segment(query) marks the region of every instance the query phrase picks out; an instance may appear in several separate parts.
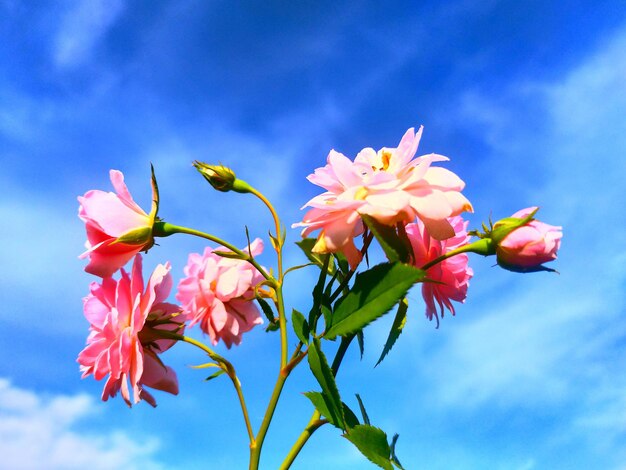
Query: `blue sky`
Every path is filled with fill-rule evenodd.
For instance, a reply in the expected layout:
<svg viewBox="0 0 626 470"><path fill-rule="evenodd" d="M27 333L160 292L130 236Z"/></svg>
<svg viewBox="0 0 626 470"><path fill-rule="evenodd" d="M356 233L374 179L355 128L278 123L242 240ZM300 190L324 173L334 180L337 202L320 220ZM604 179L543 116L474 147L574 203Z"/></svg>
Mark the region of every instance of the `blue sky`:
<svg viewBox="0 0 626 470"><path fill-rule="evenodd" d="M76 256L83 250L84 228L76 216L77 196L92 188L109 190L108 169L120 169L138 203L149 207L149 162L154 164L161 190L161 216L172 223L197 227L244 245L243 224L256 236L264 236L271 221L254 199L213 192L189 164L195 159L226 164L272 199L286 223L300 220L299 207L319 190L304 179L334 148L352 157L363 147L394 146L408 127L425 125L420 153L438 152L452 158L446 165L467 181L465 193L475 206L470 225L511 214L524 206L541 205L541 219L564 227L565 238L556 267L561 274L516 275L493 267L493 260L470 259L475 272L466 302L436 330L424 317L419 291L412 292L408 325L389 358L373 370L392 318L383 318L367 330L364 360L350 352L338 379L345 400L355 406L353 393L361 393L374 424L400 436L397 453L407 468L452 469L624 469L626 458L626 311L626 220L622 201L626 171L626 10L622 1L544 1L362 2L90 1L28 2L0 0L0 266L1 325L5 332L0 347L0 453L7 468L131 468L245 468L247 457L245 431L230 384L224 379L204 384L202 373L185 366L202 362L201 354L182 344L167 353L166 362L178 370L181 392L177 398L158 393L156 411L143 403L129 411L121 399L100 403L101 383L80 377L75 359L88 333L81 300L91 279ZM248 334L239 348L222 351L238 368L254 422L259 425L275 376L279 339L258 329ZM310 416L311 406L300 393L317 388L304 369L290 377L263 454L263 468L275 468ZM359 453L333 429L324 426L313 438L293 468L369 468ZM170 259L178 281L189 252L203 250L203 241L171 236L146 256L146 268ZM290 305L306 311L314 272L303 271L291 277ZM296 249L288 249L289 265L303 261ZM260 260L269 267L274 262L269 252Z"/></svg>

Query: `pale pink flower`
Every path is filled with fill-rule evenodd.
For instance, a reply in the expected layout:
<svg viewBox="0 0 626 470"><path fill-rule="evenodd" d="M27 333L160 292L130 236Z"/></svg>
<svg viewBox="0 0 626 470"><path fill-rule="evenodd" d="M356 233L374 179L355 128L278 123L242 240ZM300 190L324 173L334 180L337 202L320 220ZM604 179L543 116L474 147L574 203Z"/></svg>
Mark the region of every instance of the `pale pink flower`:
<svg viewBox="0 0 626 470"><path fill-rule="evenodd" d="M540 265L556 259L563 234L561 226L553 226L537 220L532 220L525 225L514 230L505 237L498 245L496 252L498 263L505 268L517 271L528 271L546 269ZM522 220L538 208L530 207L519 211L511 216Z"/></svg>
<svg viewBox="0 0 626 470"><path fill-rule="evenodd" d="M207 247L202 255L195 253L189 255L188 263L184 270L186 277L179 282L176 298L181 303L190 327L198 323L202 331L209 335L214 346L221 339L229 349L233 344L240 345L242 338L242 334L263 323L259 310L253 301L255 297L254 288L265 279L259 271L246 261L219 256L213 251L226 251L221 247L214 249ZM250 244L251 256L257 256L263 251L263 241L257 238Z"/></svg>
<svg viewBox="0 0 626 470"><path fill-rule="evenodd" d="M423 282L422 287L422 295L426 304L426 315L431 321L434 316L439 323L438 310L443 318L445 306L454 316L455 310L452 301L463 303L466 297L470 279L473 275L473 271L468 265L468 254L457 254L427 269L427 278L435 282ZM421 220L406 226L406 231L413 249L416 267L420 267L444 254L468 243L469 237L467 233L467 222L458 216L448 219L455 232L455 236L442 241L437 240L431 237Z"/></svg>
<svg viewBox="0 0 626 470"><path fill-rule="evenodd" d="M175 318L180 311L178 306L165 302L172 287L169 263L157 266L144 289L141 255L136 255L130 276L123 268L120 279L104 278L101 285L94 281L90 286L90 293L84 300L84 314L91 325L86 347L79 353L78 360L83 376L93 375L97 381L108 375L102 396L103 402L121 392L123 398L129 406L143 400L156 407L156 401L144 387L149 387L178 395L178 384L175 372L163 364L157 355L168 349L174 344L174 340L158 338L158 330L165 330L182 334L183 327L182 320Z"/></svg>
<svg viewBox="0 0 626 470"><path fill-rule="evenodd" d="M80 258L90 257L90 261L84 271L104 278L110 276L125 264L139 252L149 249L153 245L152 228L155 221L158 204L158 198L156 190L156 184L153 178L153 206L149 215L135 203L124 182L124 175L119 170L110 170L110 178L116 193L97 190L90 190L83 196L77 198L80 204L78 215L86 224L87 240L85 244L87 251L82 254Z"/></svg>
<svg viewBox="0 0 626 470"><path fill-rule="evenodd" d="M304 227L302 236L306 236L317 229L321 230L313 251L318 253L343 252L354 269L362 257L352 239L364 231L360 215L365 214L386 225L405 224L419 218L427 228L432 237L441 240L454 236L454 231L447 219L473 209L470 203L461 193L464 183L457 175L443 168L430 166L436 162L447 161L448 157L432 154L414 158L421 137L422 127L416 134L412 128L406 132L397 148L383 148L377 152L370 148L363 149L353 161L333 150L329 153L326 166L317 169L307 178L313 183L324 188L326 192L313 198L305 206L313 208L305 214L302 222L292 225Z"/></svg>

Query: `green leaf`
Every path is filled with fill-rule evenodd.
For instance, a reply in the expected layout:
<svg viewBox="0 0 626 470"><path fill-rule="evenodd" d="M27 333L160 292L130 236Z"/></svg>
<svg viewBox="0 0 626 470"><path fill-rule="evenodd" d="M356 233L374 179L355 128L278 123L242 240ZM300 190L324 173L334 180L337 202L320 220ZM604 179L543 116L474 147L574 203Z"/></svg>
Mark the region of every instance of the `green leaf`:
<svg viewBox="0 0 626 470"><path fill-rule="evenodd" d="M380 264L356 276L355 282L350 292L340 301L334 312L332 325L326 332L326 339L332 339L339 335L346 335L358 331L387 312L401 299L405 296L409 288L416 282L425 278L425 272L411 266L397 262Z"/></svg>
<svg viewBox="0 0 626 470"><path fill-rule="evenodd" d="M395 452L395 448L399 435L397 433L393 436L390 448L391 452L391 460L394 465L400 470L404 470L404 469L398 459Z"/></svg>
<svg viewBox="0 0 626 470"><path fill-rule="evenodd" d="M345 418L345 422L348 428L352 428L360 424L358 418L354 412L344 403L342 401L343 410Z"/></svg>
<svg viewBox="0 0 626 470"><path fill-rule="evenodd" d="M256 299L261 307L262 310L266 317L270 323L270 324L275 323L277 323L277 321L275 317L274 318L274 313L271 307L266 300L260 297L257 297Z"/></svg>
<svg viewBox="0 0 626 470"><path fill-rule="evenodd" d="M305 392L304 394L313 404L317 411L333 425L336 427L345 431L346 429L342 423L337 421L337 415L331 412L332 404L327 396L319 392ZM356 416L344 402L342 406L345 418L345 424L348 429L360 424Z"/></svg>
<svg viewBox="0 0 626 470"><path fill-rule="evenodd" d="M295 333L299 340L304 344L308 344L310 331L309 326L302 313L294 309L292 311L292 325Z"/></svg>
<svg viewBox="0 0 626 470"><path fill-rule="evenodd" d="M369 459L373 463L386 470L393 470L390 458L391 450L388 443L386 434L380 429L370 425L358 425L351 429L343 436L355 445L363 455Z"/></svg>
<svg viewBox="0 0 626 470"><path fill-rule="evenodd" d="M322 351L319 339L315 338L309 345L308 354L308 360L310 368L321 387L328 410L329 415L328 420L340 424L340 428L345 430L346 428L342 404L333 373Z"/></svg>
<svg viewBox="0 0 626 470"><path fill-rule="evenodd" d="M313 238L305 238L295 243L304 253L307 258L321 269L324 265L324 258L328 255L315 253L311 251L316 243L317 240ZM327 272L332 275L334 271L334 267L332 263L329 263Z"/></svg>
<svg viewBox="0 0 626 470"><path fill-rule="evenodd" d="M403 240L399 235L394 227L382 224L370 216L361 214L363 221L372 233L380 245L390 262L398 261L407 262L412 254L412 249L409 242L407 247L408 238Z"/></svg>
<svg viewBox="0 0 626 470"><path fill-rule="evenodd" d="M333 256L336 260L338 269L345 275L347 275L350 269L349 264L346 257L341 253L333 253Z"/></svg>
<svg viewBox="0 0 626 470"><path fill-rule="evenodd" d="M363 330L359 330L356 334L358 344L360 352L360 359L362 360L364 352L364 337Z"/></svg>
<svg viewBox="0 0 626 470"><path fill-rule="evenodd" d="M205 381L209 381L214 379L220 376L226 372L222 369L220 369L205 379Z"/></svg>
<svg viewBox="0 0 626 470"><path fill-rule="evenodd" d="M326 395L323 394L323 393L311 391L312 392L305 392L304 394L312 403L318 412L330 422L333 425L343 430L341 423L338 419L337 413L334 410L334 406L331 399Z"/></svg>
<svg viewBox="0 0 626 470"><path fill-rule="evenodd" d="M370 421L367 413L361 398L359 394L355 394L357 399L364 423L368 425L370 424Z"/></svg>
<svg viewBox="0 0 626 470"><path fill-rule="evenodd" d="M398 338L402 332L407 320L408 302L406 297L399 302L397 312L395 317L388 337L380 357L375 367L382 362L382 361L390 351Z"/></svg>

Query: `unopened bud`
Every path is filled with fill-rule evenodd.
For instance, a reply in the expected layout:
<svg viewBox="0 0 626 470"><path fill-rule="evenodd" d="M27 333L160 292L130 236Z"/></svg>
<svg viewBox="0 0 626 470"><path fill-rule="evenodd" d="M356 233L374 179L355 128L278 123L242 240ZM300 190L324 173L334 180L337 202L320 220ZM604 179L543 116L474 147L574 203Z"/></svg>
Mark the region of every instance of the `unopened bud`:
<svg viewBox="0 0 626 470"><path fill-rule="evenodd" d="M194 160L193 165L200 173L211 185L215 189L219 191L226 192L233 190L236 179L235 173L231 169L221 165L211 165Z"/></svg>

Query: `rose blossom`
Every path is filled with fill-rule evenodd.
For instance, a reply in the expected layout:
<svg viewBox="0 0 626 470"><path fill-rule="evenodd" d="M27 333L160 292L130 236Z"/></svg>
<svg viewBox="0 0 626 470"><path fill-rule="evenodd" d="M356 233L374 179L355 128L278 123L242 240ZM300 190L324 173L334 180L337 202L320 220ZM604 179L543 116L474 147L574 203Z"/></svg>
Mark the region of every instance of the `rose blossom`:
<svg viewBox="0 0 626 470"><path fill-rule="evenodd" d="M473 275L473 271L468 265L468 254L457 254L427 269L427 278L435 282L423 282L422 287L422 295L426 304L426 315L430 320L434 317L439 321L437 305L443 318L445 306L454 316L455 310L451 300L463 303L466 297L470 279ZM430 236L424 225L421 221L407 225L406 230L413 249L416 267L420 267L444 254L468 243L469 237L467 233L467 222L458 216L448 219L455 232L455 236L442 241L437 240Z"/></svg>
<svg viewBox="0 0 626 470"><path fill-rule="evenodd" d="M119 170L110 170L110 176L111 182L117 194L98 190L90 190L83 196L77 198L80 203L78 217L86 223L87 240L85 244L87 251L82 254L80 258L90 257L90 261L84 271L104 278L110 276L139 252L149 249L153 245L152 229L156 216L158 205L158 196L156 188L156 183L153 176L153 206L149 215L135 203L124 182L124 175Z"/></svg>
<svg viewBox="0 0 626 470"><path fill-rule="evenodd" d="M182 305L190 327L199 322L201 330L208 334L214 346L221 339L229 349L233 344L240 345L242 338L242 334L250 330L256 325L263 323L259 310L253 301L255 297L254 288L264 279L260 272L245 260L226 258L215 254L214 249L206 247L202 256L196 252L189 255L188 263L184 270L186 277L179 282L176 298ZM252 256L257 256L263 251L263 242L257 238L251 243L250 250ZM221 247L215 250L219 252Z"/></svg>
<svg viewBox="0 0 626 470"><path fill-rule="evenodd" d="M136 255L130 275L122 268L120 279L104 278L101 285L94 281L90 287L90 293L84 300L84 314L91 325L86 347L79 353L78 360L84 378L92 374L97 381L108 375L101 399L106 401L120 391L127 404L137 403L142 399L156 407L156 402L150 393L146 391L145 386L175 394L179 393L176 373L156 356L171 347L175 340L159 339L158 329L182 333L183 323L173 317L181 310L178 306L164 302L170 292L172 285L169 263L158 265L151 276L145 289L142 274L142 255ZM133 395L131 402L128 380L132 389Z"/></svg>
<svg viewBox="0 0 626 470"><path fill-rule="evenodd" d="M397 148L383 148L377 152L370 148L363 149L353 161L333 150L329 153L326 166L317 169L307 179L313 183L324 188L326 192L313 198L305 205L312 208L305 215L302 222L292 225L304 227L302 237L318 229L322 230L313 251L318 253L343 252L354 269L362 257L354 245L353 238L364 231L360 214L367 214L383 224L409 223L419 218L434 238L441 240L454 236L454 231L447 219L473 208L461 192L465 184L457 175L443 168L430 166L434 162L447 161L448 157L432 154L414 158L422 133L422 126L416 134L412 128L406 132Z"/></svg>
<svg viewBox="0 0 626 470"><path fill-rule="evenodd" d="M540 266L544 263L556 259L562 236L562 227L550 225L533 219L526 224L512 231L498 244L496 251L498 262L503 267L516 271L528 271L548 269ZM530 207L517 212L511 217L522 219L536 211L538 207Z"/></svg>

